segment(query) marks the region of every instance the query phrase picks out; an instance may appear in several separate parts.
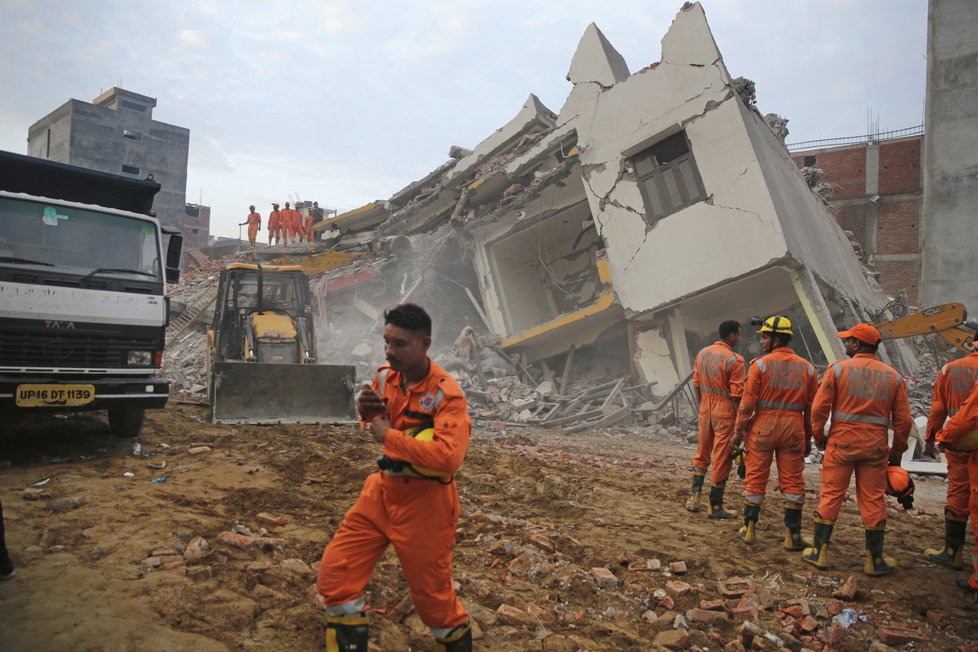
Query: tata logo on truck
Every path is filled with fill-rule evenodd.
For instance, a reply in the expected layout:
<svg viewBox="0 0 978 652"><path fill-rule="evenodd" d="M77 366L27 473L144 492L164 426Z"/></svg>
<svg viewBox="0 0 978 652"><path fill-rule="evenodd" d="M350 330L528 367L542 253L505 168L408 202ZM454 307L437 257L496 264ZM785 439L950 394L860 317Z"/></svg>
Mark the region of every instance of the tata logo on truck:
<svg viewBox="0 0 978 652"><path fill-rule="evenodd" d="M45 320L45 327L51 329L75 330L75 326L74 322L68 321Z"/></svg>

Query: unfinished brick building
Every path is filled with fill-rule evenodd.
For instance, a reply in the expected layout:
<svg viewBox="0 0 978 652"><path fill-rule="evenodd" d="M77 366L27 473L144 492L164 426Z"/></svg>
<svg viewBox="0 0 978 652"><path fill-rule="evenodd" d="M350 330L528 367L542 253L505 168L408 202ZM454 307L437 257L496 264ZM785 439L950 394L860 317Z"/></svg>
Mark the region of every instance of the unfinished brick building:
<svg viewBox="0 0 978 652"><path fill-rule="evenodd" d="M923 198L921 154L923 147L923 127L914 127L897 131L858 137L813 141L789 145L792 158L798 167L815 167L826 173L821 182L829 185L830 195L828 203L840 227L852 233L853 239L860 247L863 261L877 276L880 284L888 294L895 295L903 291L911 304L918 304L921 248L919 227Z"/></svg>

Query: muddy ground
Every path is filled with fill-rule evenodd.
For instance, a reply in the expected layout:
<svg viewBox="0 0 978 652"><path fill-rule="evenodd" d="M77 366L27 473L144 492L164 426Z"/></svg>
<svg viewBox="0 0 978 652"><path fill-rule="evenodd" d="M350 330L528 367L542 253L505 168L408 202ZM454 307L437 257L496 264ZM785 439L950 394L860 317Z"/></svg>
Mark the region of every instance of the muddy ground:
<svg viewBox="0 0 978 652"><path fill-rule="evenodd" d="M917 637L912 649L956 649L978 639L974 601L951 585L957 573L924 562L920 551L943 536L942 479L918 479L917 509L907 512L892 503L887 548L902 570L893 577L872 579L862 576L863 536L853 501L847 501L830 550L834 570L817 574L782 547L781 504L772 490L762 516L756 545L749 548L736 538L736 521L715 521L683 510L692 447L655 430L634 427L563 436L547 430L479 425L458 483L463 507L454 567L461 598L477 624L476 650L651 650L657 634L673 630L678 614L689 620L688 644L706 649L740 649L742 624L729 617L739 602L752 622L796 648L862 650L882 637L896 644ZM5 510L8 545L17 565L17 578L0 584L0 628L3 650L322 650L323 612L311 591L321 551L374 465L379 446L354 427L210 425L203 405L173 399L166 410L148 413L137 457L131 441L113 439L99 414L83 414L5 425L0 440L0 492ZM373 650L431 650L434 644L404 599L408 590L391 551L382 560L367 591L375 612L371 634ZM748 578L755 585L745 600L722 597L717 580ZM220 537L233 529L266 537L266 543L237 548ZM851 607L859 617L847 630L831 626L834 612ZM618 580L614 587L600 588L591 573L594 567L608 568ZM831 597L851 574L859 590L852 600ZM814 501L818 469L808 467L809 501ZM676 577L667 568L683 560L689 571ZM208 542L199 559L183 554L200 547L199 536ZM735 506L740 485L736 477L728 491ZM805 509L805 533L811 533L811 510ZM24 494L27 487L49 478L44 486ZM756 636L754 646L773 646Z"/></svg>

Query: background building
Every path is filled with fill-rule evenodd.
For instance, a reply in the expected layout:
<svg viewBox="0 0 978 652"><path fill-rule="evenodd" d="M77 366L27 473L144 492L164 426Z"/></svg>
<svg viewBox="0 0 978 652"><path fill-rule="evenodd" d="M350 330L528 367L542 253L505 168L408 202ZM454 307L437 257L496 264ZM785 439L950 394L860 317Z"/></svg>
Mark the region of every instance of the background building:
<svg viewBox="0 0 978 652"><path fill-rule="evenodd" d="M211 210L209 206L187 203L182 223L180 227L184 237L184 242L183 246L185 250L194 249L202 249L210 245L210 236L209 227Z"/></svg>
<svg viewBox="0 0 978 652"><path fill-rule="evenodd" d="M154 209L162 224L183 228L186 213L185 202L190 130L154 120L152 115L157 99L114 87L95 98L92 103L72 99L31 126L28 135L28 151L30 155L111 173L129 175L142 179L150 175L162 186L154 202Z"/></svg>
<svg viewBox="0 0 978 652"><path fill-rule="evenodd" d="M905 290L908 301L915 305L919 303L918 285L920 274L921 249L919 229L922 205L922 169L921 160L924 138L922 126L863 136L812 141L789 145L792 158L798 167L813 167L825 172L819 183L828 185L828 202L832 212L840 226L853 234L853 240L860 246L863 262L876 273L881 286L891 296Z"/></svg>
<svg viewBox="0 0 978 652"><path fill-rule="evenodd" d="M924 150L923 216L921 223L921 302L931 305L952 301L964 302L972 316L978 315L978 286L974 283L978 272L978 258L975 254L975 217L978 204L978 30L978 4L970 0L930 0L928 16L926 103L925 114L927 134Z"/></svg>

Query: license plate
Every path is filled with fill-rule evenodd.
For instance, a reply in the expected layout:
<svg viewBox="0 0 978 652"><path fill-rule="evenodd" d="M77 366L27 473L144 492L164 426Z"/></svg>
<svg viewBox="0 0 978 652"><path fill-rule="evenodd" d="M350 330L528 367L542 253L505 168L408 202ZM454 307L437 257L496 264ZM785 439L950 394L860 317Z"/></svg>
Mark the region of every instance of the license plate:
<svg viewBox="0 0 978 652"><path fill-rule="evenodd" d="M95 389L93 385L29 384L18 385L16 392L15 402L18 407L42 407L81 406L92 402L95 397Z"/></svg>

